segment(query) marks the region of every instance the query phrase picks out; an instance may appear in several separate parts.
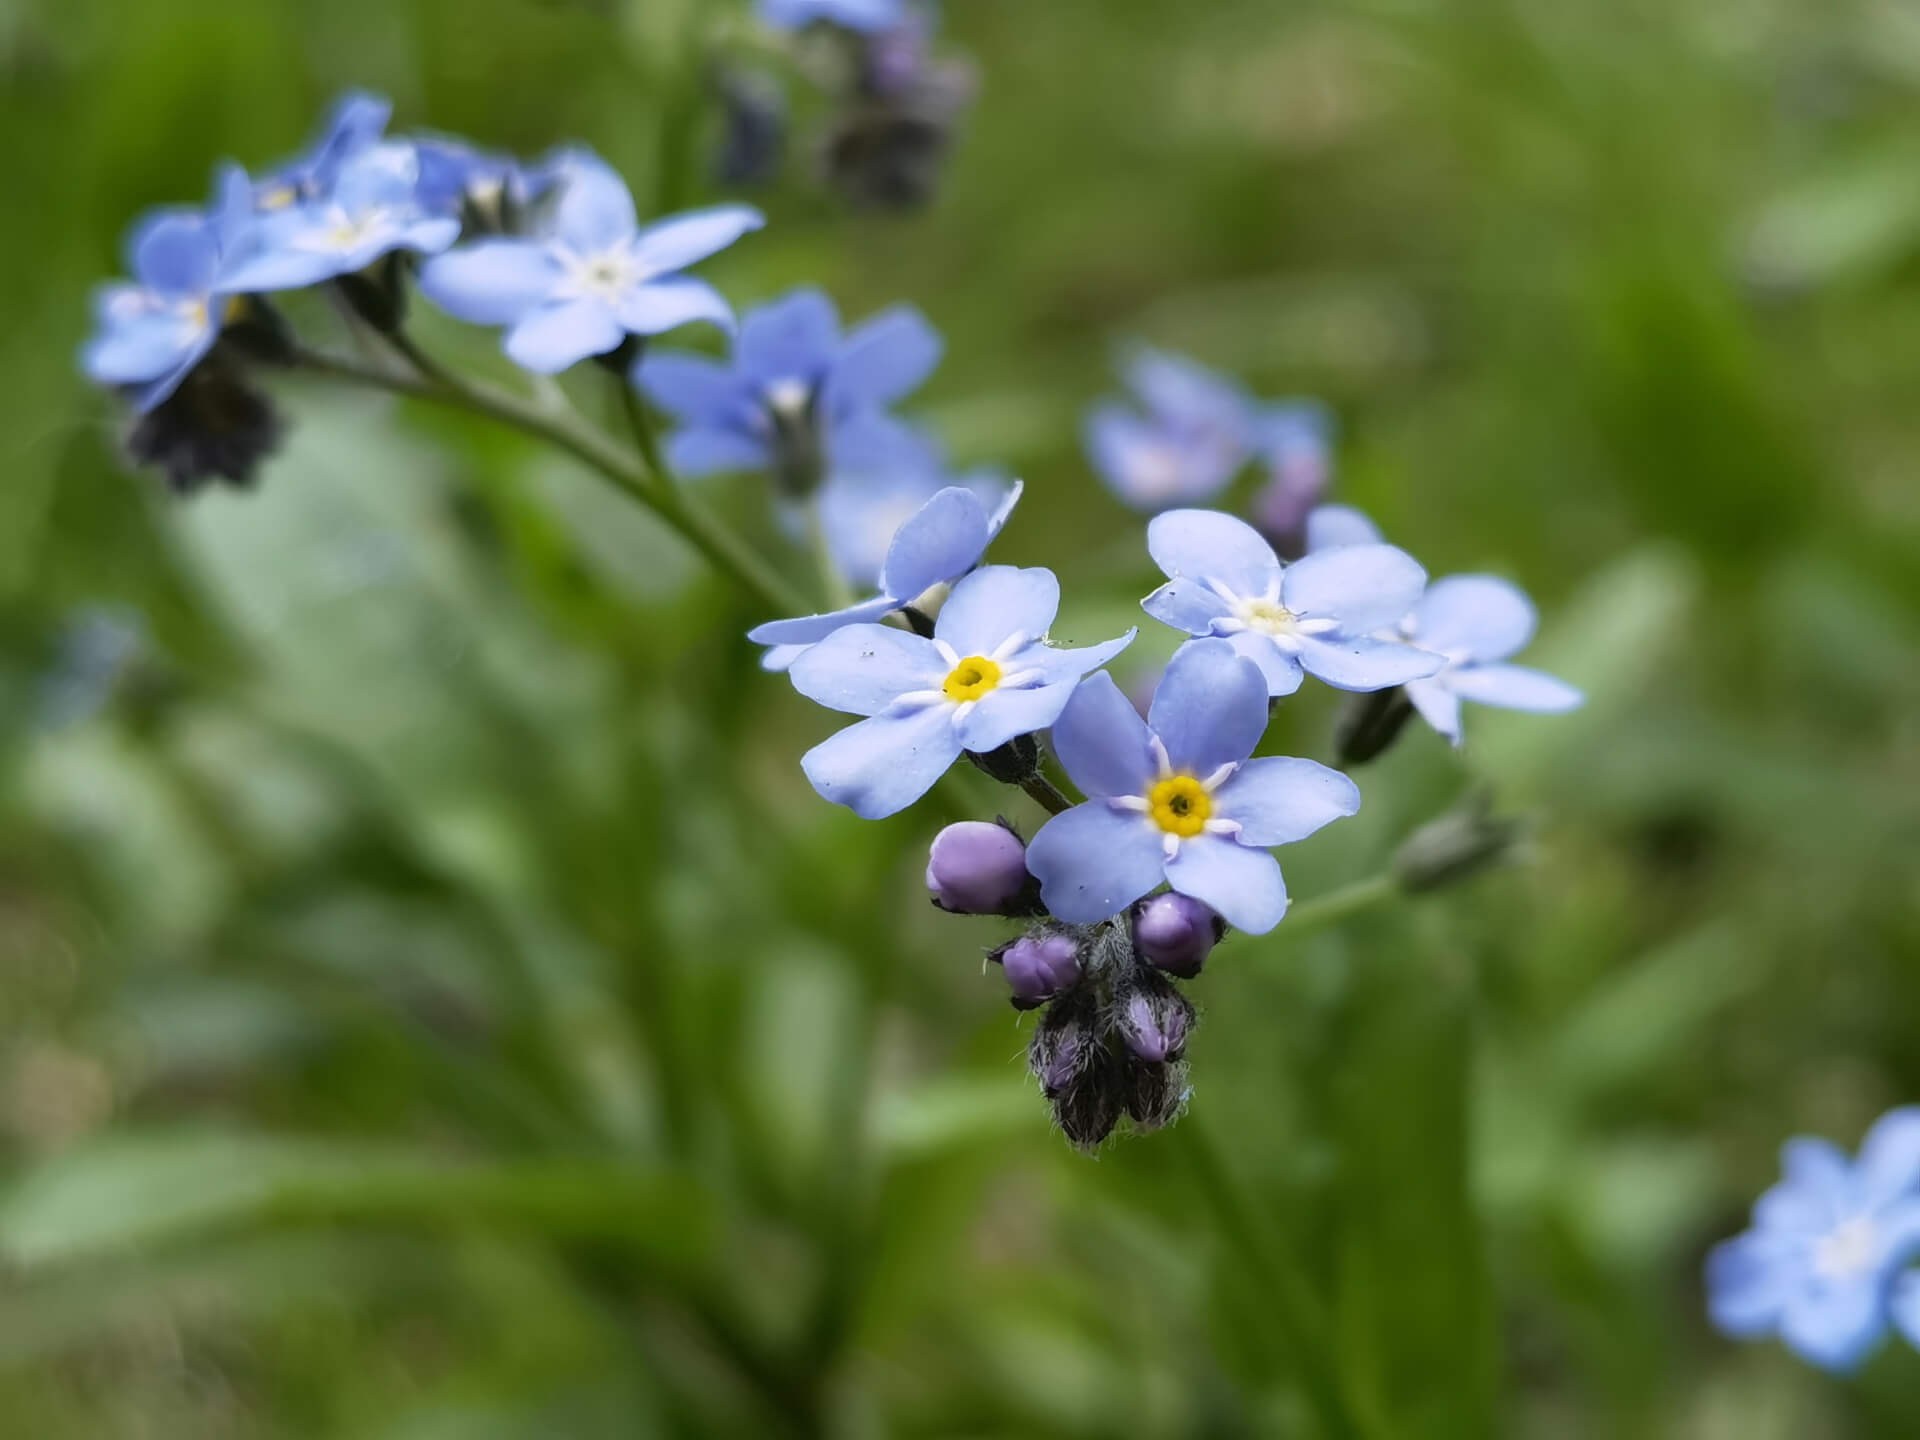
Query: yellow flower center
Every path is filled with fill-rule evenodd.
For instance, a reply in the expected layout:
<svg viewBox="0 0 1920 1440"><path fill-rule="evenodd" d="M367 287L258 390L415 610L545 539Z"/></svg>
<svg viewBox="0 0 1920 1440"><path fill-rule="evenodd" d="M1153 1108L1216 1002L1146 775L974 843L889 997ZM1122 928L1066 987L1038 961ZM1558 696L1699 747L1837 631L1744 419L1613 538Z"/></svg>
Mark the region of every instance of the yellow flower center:
<svg viewBox="0 0 1920 1440"><path fill-rule="evenodd" d="M1189 775L1173 775L1156 783L1147 794L1150 817L1161 830L1184 838L1198 835L1203 831L1212 809L1211 797L1199 781Z"/></svg>
<svg viewBox="0 0 1920 1440"><path fill-rule="evenodd" d="M946 696L956 702L976 701L996 688L1000 683L1002 672L1000 665L993 660L982 656L973 656L962 659L949 674L942 687Z"/></svg>
<svg viewBox="0 0 1920 1440"><path fill-rule="evenodd" d="M1275 602L1262 599L1255 599L1244 602L1243 617L1250 629L1272 635L1288 632L1295 627L1295 617L1289 610Z"/></svg>

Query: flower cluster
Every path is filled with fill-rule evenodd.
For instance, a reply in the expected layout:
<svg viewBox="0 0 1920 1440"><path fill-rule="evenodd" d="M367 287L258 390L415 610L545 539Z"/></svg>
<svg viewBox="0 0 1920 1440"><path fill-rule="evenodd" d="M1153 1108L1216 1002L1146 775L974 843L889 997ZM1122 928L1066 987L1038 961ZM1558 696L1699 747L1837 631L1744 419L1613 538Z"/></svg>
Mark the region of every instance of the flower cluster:
<svg viewBox="0 0 1920 1440"><path fill-rule="evenodd" d="M1782 1179L1754 1204L1751 1229L1713 1248L1704 1267L1709 1313L1721 1332L1738 1339L1778 1338L1795 1353L1820 1368L1845 1373L1862 1363L1884 1340L1890 1327L1920 1348L1920 1164L1920 1107L1907 1106L1889 1111L1871 1127L1855 1160L1824 1139L1802 1137L1788 1140L1781 1153Z"/></svg>
<svg viewBox="0 0 1920 1440"><path fill-rule="evenodd" d="M528 370L551 374L589 357L626 355L643 338L698 320L732 328L732 309L709 285L681 273L763 223L750 207L723 206L642 226L625 183L591 152L570 148L530 166L442 137L389 137L387 101L350 93L306 152L256 178L232 164L220 167L212 202L204 209L167 209L140 219L131 232L126 260L133 279L103 288L81 362L90 379L125 394L138 418L130 445L137 462L162 465L176 490L190 491L214 476L244 486L281 435L279 418L248 377L251 367L297 364L304 353L270 296L324 286L364 325L392 340L399 335L414 271L421 294L460 319L504 328L506 353Z"/></svg>

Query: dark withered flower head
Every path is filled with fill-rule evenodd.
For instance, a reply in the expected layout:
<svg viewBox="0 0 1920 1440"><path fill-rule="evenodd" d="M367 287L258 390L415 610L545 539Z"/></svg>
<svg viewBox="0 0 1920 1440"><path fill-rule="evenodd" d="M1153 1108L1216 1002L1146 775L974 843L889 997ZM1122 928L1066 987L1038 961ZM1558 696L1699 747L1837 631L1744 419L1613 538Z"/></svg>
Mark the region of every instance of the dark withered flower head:
<svg viewBox="0 0 1920 1440"><path fill-rule="evenodd" d="M224 346L218 346L180 382L169 398L137 418L127 438L127 450L135 465L163 470L170 490L179 495L191 495L215 479L243 489L254 484L260 462L276 451L284 438L285 424L268 395L249 380L244 370Z"/></svg>
<svg viewBox="0 0 1920 1440"><path fill-rule="evenodd" d="M827 182L858 208L901 210L919 208L930 201L938 187L963 114L973 98L976 86L971 66L958 62L926 63L910 76L889 68L886 89L870 83L848 102L828 137L825 155Z"/></svg>

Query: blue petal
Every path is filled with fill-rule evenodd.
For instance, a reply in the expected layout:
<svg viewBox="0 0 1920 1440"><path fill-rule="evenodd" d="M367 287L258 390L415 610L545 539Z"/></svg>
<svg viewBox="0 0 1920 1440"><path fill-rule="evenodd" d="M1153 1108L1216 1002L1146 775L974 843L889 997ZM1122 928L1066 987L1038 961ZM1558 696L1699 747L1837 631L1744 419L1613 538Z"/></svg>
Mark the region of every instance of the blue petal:
<svg viewBox="0 0 1920 1440"><path fill-rule="evenodd" d="M1146 723L1107 672L1099 672L1083 680L1053 726L1051 739L1055 753L1075 785L1088 797L1143 795L1157 774Z"/></svg>
<svg viewBox="0 0 1920 1440"><path fill-rule="evenodd" d="M1316 552L1287 567L1281 593L1284 606L1297 615L1337 619L1348 632L1363 633L1398 624L1415 605L1427 580L1425 570L1405 552L1387 545L1359 545Z"/></svg>
<svg viewBox="0 0 1920 1440"><path fill-rule="evenodd" d="M1538 670L1510 664L1459 666L1440 677L1442 683L1462 699L1504 708L1540 713L1561 713L1579 707L1584 701L1583 692L1565 682Z"/></svg>
<svg viewBox="0 0 1920 1440"><path fill-rule="evenodd" d="M895 533L882 567L882 591L907 602L935 584L956 580L974 567L984 554L989 538L988 513L977 497L964 488L952 486L940 490Z"/></svg>
<svg viewBox="0 0 1920 1440"><path fill-rule="evenodd" d="M848 727L806 753L802 761L804 771L822 798L846 806L865 819L881 819L904 809L925 794L960 755L961 745L951 721L951 707L931 706L904 716L878 715ZM795 664L796 671L818 651L817 645Z"/></svg>
<svg viewBox="0 0 1920 1440"><path fill-rule="evenodd" d="M591 152L579 151L568 157L561 196L553 220L555 235L577 253L595 255L633 237L637 221L631 193L622 178Z"/></svg>
<svg viewBox="0 0 1920 1440"><path fill-rule="evenodd" d="M1789 1297L1782 1312L1779 1330L1784 1343L1809 1363L1842 1374L1854 1370L1883 1339L1888 1317L1876 1277L1854 1284L1811 1287Z"/></svg>
<svg viewBox="0 0 1920 1440"><path fill-rule="evenodd" d="M171 369L141 387L133 397L133 407L136 414L146 414L168 399L211 349L218 337L218 332L209 324L201 330L197 338L180 353Z"/></svg>
<svg viewBox="0 0 1920 1440"><path fill-rule="evenodd" d="M1920 1106L1903 1106L1889 1111L1874 1123L1861 1144L1855 1170L1855 1176L1863 1202L1871 1206L1887 1205L1905 1194L1920 1190Z"/></svg>
<svg viewBox="0 0 1920 1440"><path fill-rule="evenodd" d="M989 514L988 523L989 541L998 536L1008 522L1024 491L1024 481L1014 478L1006 487ZM982 498L976 488L976 498Z"/></svg>
<svg viewBox="0 0 1920 1440"><path fill-rule="evenodd" d="M747 638L755 644L812 646L845 626L863 623L876 623L899 607L896 601L884 594L836 611L763 623L749 632Z"/></svg>
<svg viewBox="0 0 1920 1440"><path fill-rule="evenodd" d="M723 205L670 217L641 231L633 247L638 260L651 274L662 275L682 270L731 245L743 235L764 227L765 218L758 210L746 205Z"/></svg>
<svg viewBox="0 0 1920 1440"><path fill-rule="evenodd" d="M1391 688L1438 673L1446 664L1443 658L1399 641L1335 636L1329 639L1306 637L1299 638L1299 663L1308 673L1336 688L1364 692Z"/></svg>
<svg viewBox="0 0 1920 1440"><path fill-rule="evenodd" d="M870 472L834 468L817 496L820 523L830 557L850 584L858 588L876 587L889 546L902 526L943 486L937 473L908 467L888 467Z"/></svg>
<svg viewBox="0 0 1920 1440"><path fill-rule="evenodd" d="M640 335L659 334L688 323L706 321L731 331L734 321L731 306L713 287L702 281L684 278L651 282L639 287L622 298L617 311L619 322L630 332Z"/></svg>
<svg viewBox="0 0 1920 1440"><path fill-rule="evenodd" d="M1187 641L1171 660L1155 692L1148 716L1148 725L1160 739L1175 770L1204 778L1223 764L1238 764L1250 756L1268 725L1268 685L1257 667L1220 640Z"/></svg>
<svg viewBox="0 0 1920 1440"><path fill-rule="evenodd" d="M1021 689L997 689L982 698L960 724L959 737L965 749L978 752L990 751L1017 737L1045 730L1053 725L1070 699L1078 676L1057 684L1044 684Z"/></svg>
<svg viewBox="0 0 1920 1440"><path fill-rule="evenodd" d="M1085 441L1091 465L1121 501L1145 513L1211 498L1229 483L1242 458L1208 437L1178 434L1112 405L1096 407L1086 422Z"/></svg>
<svg viewBox="0 0 1920 1440"><path fill-rule="evenodd" d="M1523 648L1534 632L1536 617L1533 605L1519 588L1500 578L1482 575L1449 576L1434 583L1418 601L1409 618L1408 633L1420 646L1455 658L1484 663L1505 660Z"/></svg>
<svg viewBox="0 0 1920 1440"><path fill-rule="evenodd" d="M1278 924L1288 908L1288 896L1279 864L1266 850L1242 845L1223 837L1205 833L1183 840L1174 859L1165 863L1165 876L1173 889L1209 905L1235 928L1251 934L1264 934Z"/></svg>
<svg viewBox="0 0 1920 1440"><path fill-rule="evenodd" d="M1278 698L1293 694L1303 682L1304 672L1296 655L1279 647L1269 635L1255 631L1244 631L1226 638L1235 653L1255 664L1267 682L1269 698Z"/></svg>
<svg viewBox="0 0 1920 1440"><path fill-rule="evenodd" d="M734 355L740 372L761 386L795 378L813 386L829 368L839 337L839 317L832 301L818 289L800 289L774 302L753 309L743 317Z"/></svg>
<svg viewBox="0 0 1920 1440"><path fill-rule="evenodd" d="M1185 357L1143 345L1134 347L1123 366L1125 380L1155 418L1180 427L1212 428L1239 445L1245 446L1252 418L1251 404L1239 387L1218 374Z"/></svg>
<svg viewBox="0 0 1920 1440"><path fill-rule="evenodd" d="M1235 517L1211 510L1181 509L1158 515L1148 524L1148 549L1156 564L1171 578L1217 579L1238 595L1260 595L1281 565L1271 546L1250 526Z"/></svg>
<svg viewBox="0 0 1920 1440"><path fill-rule="evenodd" d="M121 320L89 343L82 355L83 367L91 380L104 385L131 385L155 380L173 371L203 338L210 341L212 332L209 324L196 325L176 311L169 310Z"/></svg>
<svg viewBox="0 0 1920 1440"><path fill-rule="evenodd" d="M400 248L431 256L444 251L458 239L462 228L459 219L447 217L427 217L415 221L405 228L397 244L385 248Z"/></svg>
<svg viewBox="0 0 1920 1440"><path fill-rule="evenodd" d="M1406 695L1421 715L1434 730L1457 746L1462 738L1461 700L1448 688L1443 676L1408 682L1404 687Z"/></svg>
<svg viewBox="0 0 1920 1440"><path fill-rule="evenodd" d="M1718 1330L1735 1339L1757 1339L1774 1333L1799 1271L1782 1253L1780 1246L1751 1231L1715 1246L1706 1257L1705 1276L1709 1317Z"/></svg>
<svg viewBox="0 0 1920 1440"><path fill-rule="evenodd" d="M927 431L900 418L874 411L864 411L827 419L826 447L834 468L861 471L902 470L938 470L942 460L939 444Z"/></svg>
<svg viewBox="0 0 1920 1440"><path fill-rule="evenodd" d="M1846 1213L1852 1202L1852 1168L1846 1153L1824 1138L1799 1136L1788 1139L1781 1147L1782 1181L1767 1194L1792 1195L1808 1208L1810 1229L1826 1229Z"/></svg>
<svg viewBox="0 0 1920 1440"><path fill-rule="evenodd" d="M930 641L901 629L875 624L858 624L834 630L807 651L789 671L797 691L827 708L865 716L878 715L906 693L940 688L949 670ZM952 707L934 706L949 712Z"/></svg>
<svg viewBox="0 0 1920 1440"><path fill-rule="evenodd" d="M300 289L344 272L339 254L310 249L290 248L285 242L300 233L285 226L262 226L256 232L247 257L231 268L222 278L222 290L238 294L263 293Z"/></svg>
<svg viewBox="0 0 1920 1440"><path fill-rule="evenodd" d="M195 212L174 210L157 213L140 223L131 242L131 267L134 277L150 289L177 296L205 295L213 281L218 261L214 230L204 217Z"/></svg>
<svg viewBox="0 0 1920 1440"><path fill-rule="evenodd" d="M327 204L345 210L350 216L359 216L377 210L412 210L417 207L418 161L413 145L403 142L389 142L370 146L358 152L342 165L334 182Z"/></svg>
<svg viewBox="0 0 1920 1440"><path fill-rule="evenodd" d="M832 23L847 29L865 33L881 31L901 23L904 13L901 0L760 0L760 16L764 23L776 29L797 30L817 21Z"/></svg>
<svg viewBox="0 0 1920 1440"><path fill-rule="evenodd" d="M788 670L809 647L805 645L777 645L766 649L761 658L761 669L773 673L782 673Z"/></svg>
<svg viewBox="0 0 1920 1440"><path fill-rule="evenodd" d="M943 352L943 340L919 312L909 307L897 307L866 321L849 334L833 364L826 388L827 403L836 410L885 407L918 388L937 366Z"/></svg>
<svg viewBox="0 0 1920 1440"><path fill-rule="evenodd" d="M753 471L767 468L773 459L765 442L737 431L700 427L678 431L666 441L666 457L677 474L685 479L719 473Z"/></svg>
<svg viewBox="0 0 1920 1440"><path fill-rule="evenodd" d="M1378 527L1361 511L1353 507L1338 505L1320 505L1309 513L1306 529L1307 550L1313 552L1344 546L1382 543L1382 537Z"/></svg>
<svg viewBox="0 0 1920 1440"><path fill-rule="evenodd" d="M1016 653L1007 663L1007 670L1037 669L1046 677L1045 684L1075 681L1097 669L1126 649L1137 635L1137 628L1131 628L1124 635L1091 646L1072 648L1041 644L1031 645Z"/></svg>
<svg viewBox="0 0 1920 1440"><path fill-rule="evenodd" d="M1891 1319L1903 1337L1916 1348L1920 1348L1920 1270L1908 1270L1897 1277L1892 1287L1889 1303Z"/></svg>
<svg viewBox="0 0 1920 1440"><path fill-rule="evenodd" d="M1041 882L1042 898L1054 917L1068 924L1091 924L1112 916L1162 883L1165 865L1160 832L1141 814L1119 812L1097 799L1052 817L1035 836L1027 849L1027 868ZM1080 688L1082 693L1106 676L1101 675Z"/></svg>
<svg viewBox="0 0 1920 1440"><path fill-rule="evenodd" d="M384 132L391 116L391 102L384 97L361 91L348 91L334 103L322 136L312 149L310 161L294 167L296 181L301 178L298 172L304 170L306 181L321 191L329 190L344 163L374 144Z"/></svg>
<svg viewBox="0 0 1920 1440"><path fill-rule="evenodd" d="M657 406L673 415L684 424L709 424L721 429L730 424L744 398L741 384L728 366L703 356L678 352L657 351L645 353L632 372L633 383Z"/></svg>
<svg viewBox="0 0 1920 1440"><path fill-rule="evenodd" d="M1267 847L1298 842L1335 820L1356 814L1361 804L1360 790L1347 775L1311 760L1289 757L1265 757L1247 761L1214 795L1215 810L1219 817L1239 822L1243 828L1236 838L1245 845Z"/></svg>
<svg viewBox="0 0 1920 1440"><path fill-rule="evenodd" d="M505 351L520 366L538 373L556 373L591 356L606 353L618 347L625 333L612 311L600 301L582 299L541 306L529 312L507 331Z"/></svg>
<svg viewBox="0 0 1920 1440"><path fill-rule="evenodd" d="M1213 622L1230 614L1232 607L1211 588L1192 578L1169 580L1141 602L1146 613L1165 624L1195 637L1212 634Z"/></svg>
<svg viewBox="0 0 1920 1440"><path fill-rule="evenodd" d="M1055 619L1059 601L1059 584L1052 571L1038 567L1024 569L995 565L978 569L955 586L936 620L935 637L953 648L961 657L990 654L1016 633L1023 633L1031 640L1045 635Z"/></svg>

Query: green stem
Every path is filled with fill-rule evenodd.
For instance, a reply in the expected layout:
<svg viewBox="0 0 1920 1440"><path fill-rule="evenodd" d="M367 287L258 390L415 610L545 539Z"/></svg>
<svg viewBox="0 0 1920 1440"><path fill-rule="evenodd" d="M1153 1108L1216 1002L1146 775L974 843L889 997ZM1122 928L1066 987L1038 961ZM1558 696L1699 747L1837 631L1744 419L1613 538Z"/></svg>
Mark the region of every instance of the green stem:
<svg viewBox="0 0 1920 1440"><path fill-rule="evenodd" d="M799 614L806 608L790 587L734 535L702 512L691 509L667 481L664 472L656 472L608 439L606 435L565 412L546 411L491 385L434 368L439 374L397 375L348 357L301 348L295 351L291 365L308 373L428 401L487 418L560 448L656 514L771 614Z"/></svg>
<svg viewBox="0 0 1920 1440"><path fill-rule="evenodd" d="M1297 940L1399 898L1403 893L1392 872L1383 872L1292 907L1275 934L1284 940Z"/></svg>
<svg viewBox="0 0 1920 1440"><path fill-rule="evenodd" d="M1021 782L1021 789L1053 815L1061 814L1074 807L1072 800L1043 775L1036 773Z"/></svg>
<svg viewBox="0 0 1920 1440"><path fill-rule="evenodd" d="M1167 1133L1185 1149L1187 1174L1205 1205L1212 1211L1231 1250L1235 1272L1257 1284L1259 1302L1248 1309L1269 1327L1294 1363L1308 1401L1327 1440L1354 1440L1365 1432L1344 1389L1329 1336L1329 1321L1324 1307L1300 1265L1271 1226L1261 1223L1261 1213L1221 1154L1200 1115L1191 1112Z"/></svg>

